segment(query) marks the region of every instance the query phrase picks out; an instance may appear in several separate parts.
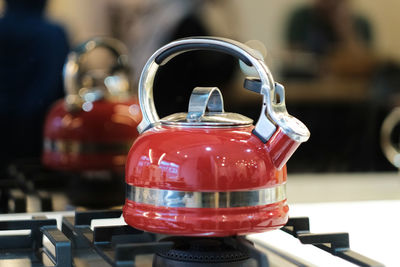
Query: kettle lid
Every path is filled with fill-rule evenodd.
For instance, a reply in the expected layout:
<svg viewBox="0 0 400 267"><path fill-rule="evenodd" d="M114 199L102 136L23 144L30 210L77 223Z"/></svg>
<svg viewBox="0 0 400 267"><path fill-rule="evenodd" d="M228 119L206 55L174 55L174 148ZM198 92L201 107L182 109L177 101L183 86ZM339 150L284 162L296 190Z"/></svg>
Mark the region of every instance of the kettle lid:
<svg viewBox="0 0 400 267"><path fill-rule="evenodd" d="M190 98L188 112L186 113L176 113L163 118L160 121L162 125L170 126L183 127L240 127L253 125L253 120L240 114L225 112L224 108L222 95L219 89L215 87L196 87L192 92Z"/></svg>

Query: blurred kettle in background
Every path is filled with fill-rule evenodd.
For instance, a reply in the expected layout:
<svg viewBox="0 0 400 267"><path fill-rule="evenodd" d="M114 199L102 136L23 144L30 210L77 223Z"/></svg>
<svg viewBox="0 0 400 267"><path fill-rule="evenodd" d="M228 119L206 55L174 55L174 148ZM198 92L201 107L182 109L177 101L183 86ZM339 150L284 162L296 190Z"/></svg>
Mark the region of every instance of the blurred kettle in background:
<svg viewBox="0 0 400 267"><path fill-rule="evenodd" d="M44 131L44 141L43 164L52 169L76 171L107 170L123 171L126 155L131 144L138 134L135 128L141 119L139 107L130 90L129 71L126 61L125 47L118 40L107 38L94 38L79 46L69 54L64 69L64 79L66 95L65 99L58 101L49 112L46 121ZM82 64L83 58L90 52L98 47L103 47L111 52L116 59L116 63L108 69L83 69Z"/></svg>
<svg viewBox="0 0 400 267"><path fill-rule="evenodd" d="M130 87L129 70L125 45L115 39L102 37L96 37L85 42L69 53L64 69L65 98L57 101L47 114L44 129L42 163L47 168L72 174L69 179L69 197L72 203L79 206L96 207L102 208L123 203L123 197L114 197L121 195L125 162L127 154L131 145L138 135L136 128L141 119L139 104ZM92 63L87 57L96 50L106 50L108 54L94 54ZM105 57L111 53L112 57Z"/></svg>

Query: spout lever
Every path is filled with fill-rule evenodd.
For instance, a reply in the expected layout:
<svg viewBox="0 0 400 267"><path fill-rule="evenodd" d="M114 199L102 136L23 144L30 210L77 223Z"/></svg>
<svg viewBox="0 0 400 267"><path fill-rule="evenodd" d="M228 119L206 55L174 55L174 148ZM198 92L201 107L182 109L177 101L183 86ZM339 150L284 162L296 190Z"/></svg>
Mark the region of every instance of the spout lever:
<svg viewBox="0 0 400 267"><path fill-rule="evenodd" d="M244 88L248 89L249 90L257 93L261 93L262 84L260 79L255 77L246 77L244 83Z"/></svg>

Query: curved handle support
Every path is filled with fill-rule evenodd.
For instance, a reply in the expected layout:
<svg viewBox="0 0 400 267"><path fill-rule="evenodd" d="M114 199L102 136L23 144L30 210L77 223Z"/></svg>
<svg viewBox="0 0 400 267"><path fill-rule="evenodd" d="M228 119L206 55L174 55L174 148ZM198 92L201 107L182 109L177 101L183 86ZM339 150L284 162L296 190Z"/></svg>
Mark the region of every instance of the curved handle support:
<svg viewBox="0 0 400 267"><path fill-rule="evenodd" d="M395 147L391 140L391 135L394 128L400 121L400 108L395 108L385 119L382 125L381 130L381 146L384 153L386 157L395 167L400 168L400 153L399 149Z"/></svg>
<svg viewBox="0 0 400 267"><path fill-rule="evenodd" d="M217 87L196 87L193 91L190 98L187 119L190 122L196 122L201 120L207 109L212 112L224 112L223 100L222 95L220 91Z"/></svg>
<svg viewBox="0 0 400 267"><path fill-rule="evenodd" d="M139 83L139 99L143 117L142 121L138 127L139 134L154 126L160 121L154 105L153 92L153 87L154 79L159 67L167 62L174 57L182 53L195 50L207 50L216 51L229 54L241 60L246 64L255 68L259 76L261 83L261 88L260 92L263 96L263 105L261 115L256 125L254 130L257 135L264 143L270 138L276 130L278 125L291 139L301 142L306 141L309 136L308 129L299 121L288 114L286 110L284 99L284 88L281 87L277 89L272 75L269 69L266 65L262 57L251 48L241 43L229 39L212 37L194 37L190 38L182 39L170 43L162 47L153 54L147 62L142 72ZM276 101L276 94L278 94L283 101Z"/></svg>

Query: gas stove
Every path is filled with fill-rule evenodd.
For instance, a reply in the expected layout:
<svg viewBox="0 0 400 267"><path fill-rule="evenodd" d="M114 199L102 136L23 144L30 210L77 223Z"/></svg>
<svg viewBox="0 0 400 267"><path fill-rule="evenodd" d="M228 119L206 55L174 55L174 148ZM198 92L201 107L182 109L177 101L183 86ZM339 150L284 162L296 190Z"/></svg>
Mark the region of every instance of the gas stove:
<svg viewBox="0 0 400 267"><path fill-rule="evenodd" d="M4 215L0 217L0 266L7 266L148 266L257 266L261 267L276 266L372 266L376 267L384 265L349 249L349 235L345 233L315 234L309 232L309 219L304 217L291 218L285 227L278 231L283 243L288 238L293 242L313 245L315 249L320 250L332 259L324 265L316 265L300 258L290 252L285 252L274 246L262 241L261 234L257 234L246 237L240 236L220 238L198 237L182 237L161 235L141 231L126 225L123 221L120 210L110 210L106 211L95 211L27 214L13 215Z"/></svg>

